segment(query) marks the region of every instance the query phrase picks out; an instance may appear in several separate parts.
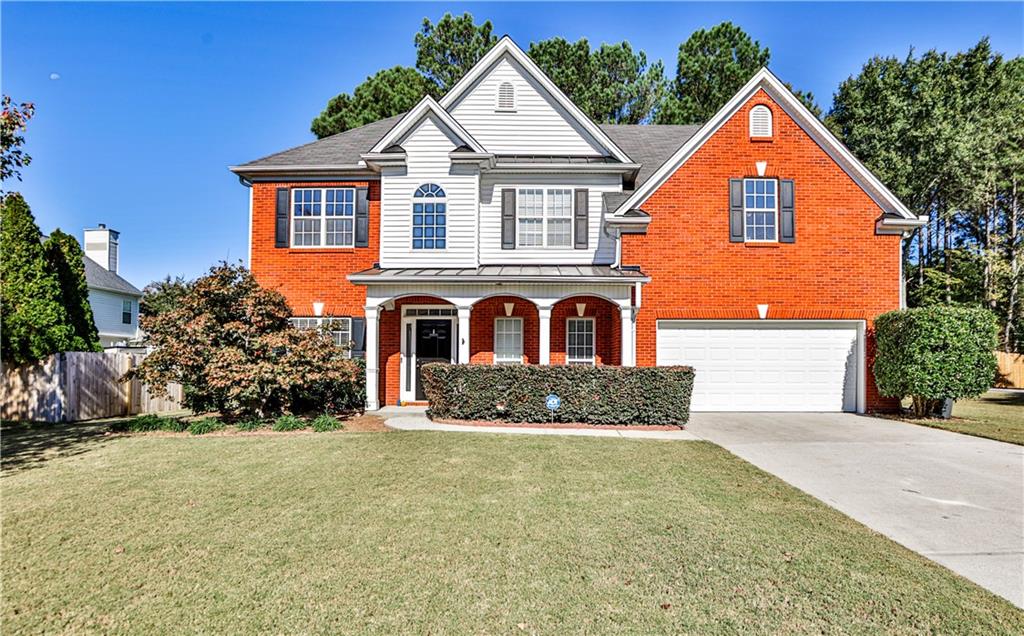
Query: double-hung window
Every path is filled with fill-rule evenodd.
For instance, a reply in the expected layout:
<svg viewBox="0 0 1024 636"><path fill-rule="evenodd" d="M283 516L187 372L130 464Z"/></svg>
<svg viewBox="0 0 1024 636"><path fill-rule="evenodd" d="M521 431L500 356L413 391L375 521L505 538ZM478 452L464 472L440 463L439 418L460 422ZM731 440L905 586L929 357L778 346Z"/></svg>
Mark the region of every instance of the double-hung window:
<svg viewBox="0 0 1024 636"><path fill-rule="evenodd" d="M523 360L523 322L521 318L515 317L500 317L495 319L494 330L494 364L521 364Z"/></svg>
<svg viewBox="0 0 1024 636"><path fill-rule="evenodd" d="M746 242L773 242L777 240L778 201L777 196L777 181L773 179L744 179L744 234Z"/></svg>
<svg viewBox="0 0 1024 636"><path fill-rule="evenodd" d="M354 247L355 188L301 188L292 190L292 247Z"/></svg>
<svg viewBox="0 0 1024 636"><path fill-rule="evenodd" d="M352 339L351 318L347 317L294 317L290 319L293 326L299 329L324 329L328 331L332 337L336 345L343 347L348 347ZM346 358L352 354L349 349L346 353Z"/></svg>
<svg viewBox="0 0 1024 636"><path fill-rule="evenodd" d="M595 365L595 325L593 317L584 317L582 318L568 318L567 323L566 333L567 339L566 346L567 364Z"/></svg>
<svg viewBox="0 0 1024 636"><path fill-rule="evenodd" d="M572 247L573 200L573 190L565 188L521 188L517 190L518 247Z"/></svg>
<svg viewBox="0 0 1024 636"><path fill-rule="evenodd" d="M122 324L128 325L132 324L133 312L133 302L130 300L122 300Z"/></svg>

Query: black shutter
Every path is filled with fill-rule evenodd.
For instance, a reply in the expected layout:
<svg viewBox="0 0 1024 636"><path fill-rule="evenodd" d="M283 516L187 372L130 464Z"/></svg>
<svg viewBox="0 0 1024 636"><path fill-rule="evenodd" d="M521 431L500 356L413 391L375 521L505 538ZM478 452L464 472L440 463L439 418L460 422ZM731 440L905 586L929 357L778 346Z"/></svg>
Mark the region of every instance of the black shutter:
<svg viewBox="0 0 1024 636"><path fill-rule="evenodd" d="M515 249L516 245L516 191L513 189L503 189L501 196L501 245L502 249Z"/></svg>
<svg viewBox="0 0 1024 636"><path fill-rule="evenodd" d="M351 353L353 358L365 358L365 333L366 327L365 318L357 317L351 318L351 330L352 346Z"/></svg>
<svg viewBox="0 0 1024 636"><path fill-rule="evenodd" d="M368 188L362 187L356 189L355 228L354 247L368 247L369 243L369 220L368 197Z"/></svg>
<svg viewBox="0 0 1024 636"><path fill-rule="evenodd" d="M744 242L744 222L743 199L743 179L729 179L729 232L730 242Z"/></svg>
<svg viewBox="0 0 1024 636"><path fill-rule="evenodd" d="M575 189L574 214L575 221L574 228L574 247L577 249L587 249L588 245L589 231L588 227L589 215L589 193L587 189Z"/></svg>
<svg viewBox="0 0 1024 636"><path fill-rule="evenodd" d="M779 184L780 188L780 218L779 241L785 243L791 243L795 242L794 188L794 180L780 180Z"/></svg>
<svg viewBox="0 0 1024 636"><path fill-rule="evenodd" d="M278 188L276 192L275 236L275 248L285 248L289 247L289 221L290 217L289 212L291 197L289 188Z"/></svg>

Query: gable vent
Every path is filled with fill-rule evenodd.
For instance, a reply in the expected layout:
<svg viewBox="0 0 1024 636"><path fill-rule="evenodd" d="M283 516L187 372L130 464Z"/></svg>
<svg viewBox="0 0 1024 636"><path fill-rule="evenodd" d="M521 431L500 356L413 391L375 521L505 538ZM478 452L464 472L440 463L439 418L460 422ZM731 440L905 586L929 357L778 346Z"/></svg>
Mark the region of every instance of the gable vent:
<svg viewBox="0 0 1024 636"><path fill-rule="evenodd" d="M749 117L749 133L751 137L772 137L772 113L770 109L763 105L757 105L751 109Z"/></svg>
<svg viewBox="0 0 1024 636"><path fill-rule="evenodd" d="M515 90L513 85L508 82L502 82L498 88L496 110L501 111L515 111Z"/></svg>

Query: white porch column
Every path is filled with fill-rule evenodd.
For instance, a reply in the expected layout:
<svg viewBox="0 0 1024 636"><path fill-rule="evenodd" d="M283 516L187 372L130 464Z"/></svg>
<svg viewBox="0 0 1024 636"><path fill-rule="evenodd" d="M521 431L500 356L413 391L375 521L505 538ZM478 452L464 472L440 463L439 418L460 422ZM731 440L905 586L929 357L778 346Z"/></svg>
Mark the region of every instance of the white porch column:
<svg viewBox="0 0 1024 636"><path fill-rule="evenodd" d="M539 327L539 363L542 365L550 365L550 322L552 307L538 307Z"/></svg>
<svg viewBox="0 0 1024 636"><path fill-rule="evenodd" d="M621 306L620 310L621 326L620 330L621 334L621 366L628 367L635 366L635 360L633 320L633 308L628 306Z"/></svg>
<svg viewBox="0 0 1024 636"><path fill-rule="evenodd" d="M378 341L378 315L379 309L375 306L371 307L367 306L365 310L366 329L365 338L366 352L365 356L366 368L366 410L376 410L380 407L378 399L379 346Z"/></svg>
<svg viewBox="0 0 1024 636"><path fill-rule="evenodd" d="M461 306L457 308L458 324L458 336L459 340L458 347L458 355L457 360L459 364L469 364L470 360L470 325L471 307L463 307Z"/></svg>

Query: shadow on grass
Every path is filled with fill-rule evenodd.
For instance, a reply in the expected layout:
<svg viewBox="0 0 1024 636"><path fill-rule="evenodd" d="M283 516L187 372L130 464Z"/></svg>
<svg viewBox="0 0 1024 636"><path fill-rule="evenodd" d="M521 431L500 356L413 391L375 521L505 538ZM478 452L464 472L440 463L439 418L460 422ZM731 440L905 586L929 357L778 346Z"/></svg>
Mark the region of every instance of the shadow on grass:
<svg viewBox="0 0 1024 636"><path fill-rule="evenodd" d="M1024 390L1001 390L999 391L991 391L978 398L978 401L983 402L1008 406L1019 406L1024 407Z"/></svg>
<svg viewBox="0 0 1024 636"><path fill-rule="evenodd" d="M0 467L4 476L9 475L14 471L37 467L52 459L79 455L89 452L103 445L117 436L109 433L112 419L92 422L72 423L36 423L4 422L0 430Z"/></svg>

